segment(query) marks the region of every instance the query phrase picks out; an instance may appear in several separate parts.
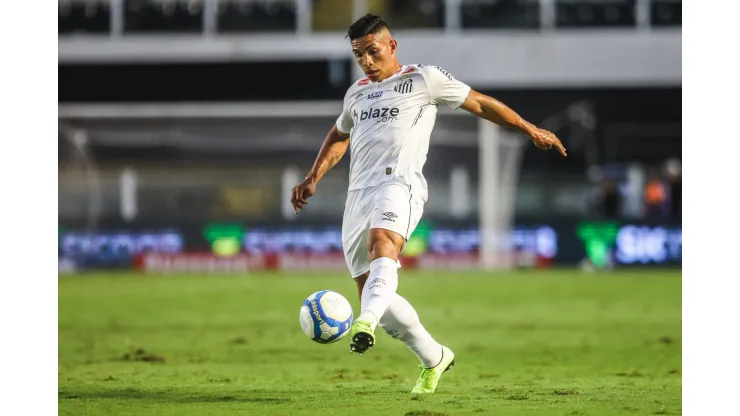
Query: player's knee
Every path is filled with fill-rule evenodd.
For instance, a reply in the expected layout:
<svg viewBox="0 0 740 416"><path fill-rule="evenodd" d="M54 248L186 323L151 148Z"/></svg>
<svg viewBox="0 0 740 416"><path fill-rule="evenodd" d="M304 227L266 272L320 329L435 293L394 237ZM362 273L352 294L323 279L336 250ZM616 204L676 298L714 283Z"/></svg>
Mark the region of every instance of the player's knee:
<svg viewBox="0 0 740 416"><path fill-rule="evenodd" d="M373 229L370 233L370 237L368 247L369 258L373 260L383 257L387 257L396 260L397 258L403 243L403 237L391 231L383 229Z"/></svg>

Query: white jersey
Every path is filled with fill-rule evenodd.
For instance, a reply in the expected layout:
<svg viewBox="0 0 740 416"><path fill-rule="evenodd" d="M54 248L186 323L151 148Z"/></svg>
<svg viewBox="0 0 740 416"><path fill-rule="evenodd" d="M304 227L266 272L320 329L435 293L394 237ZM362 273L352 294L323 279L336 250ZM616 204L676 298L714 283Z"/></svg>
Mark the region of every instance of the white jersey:
<svg viewBox="0 0 740 416"><path fill-rule="evenodd" d="M417 188L426 202L427 196L427 184L422 172L429 146L430 136L435 122L438 105L444 104L456 109L462 104L470 92L470 87L456 80L444 70L436 66L414 65L405 65L394 75L380 82L372 82L366 78L355 82L348 90L343 103L343 110L336 122L337 130L350 136L351 157L349 191L370 187L389 180L400 180Z"/></svg>

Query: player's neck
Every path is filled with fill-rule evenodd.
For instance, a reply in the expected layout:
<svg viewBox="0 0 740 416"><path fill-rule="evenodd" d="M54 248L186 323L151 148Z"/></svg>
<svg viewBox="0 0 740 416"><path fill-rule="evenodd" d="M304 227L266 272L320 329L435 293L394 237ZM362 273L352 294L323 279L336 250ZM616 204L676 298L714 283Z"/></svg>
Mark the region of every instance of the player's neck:
<svg viewBox="0 0 740 416"><path fill-rule="evenodd" d="M392 77L397 74L403 69L403 65L397 62L395 67L393 71L387 76L377 81L379 83L384 81Z"/></svg>

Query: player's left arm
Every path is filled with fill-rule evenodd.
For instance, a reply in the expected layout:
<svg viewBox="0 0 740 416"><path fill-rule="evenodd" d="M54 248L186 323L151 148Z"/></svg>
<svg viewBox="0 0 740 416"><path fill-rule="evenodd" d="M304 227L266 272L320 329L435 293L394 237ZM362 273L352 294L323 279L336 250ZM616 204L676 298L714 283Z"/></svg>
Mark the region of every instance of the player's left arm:
<svg viewBox="0 0 740 416"><path fill-rule="evenodd" d="M566 150L556 135L546 130L538 128L525 120L518 114L506 105L492 97L480 93L471 89L465 100L459 107L481 118L502 126L522 133L531 139L537 147L543 150L548 150L554 147L559 151L562 156L567 156Z"/></svg>

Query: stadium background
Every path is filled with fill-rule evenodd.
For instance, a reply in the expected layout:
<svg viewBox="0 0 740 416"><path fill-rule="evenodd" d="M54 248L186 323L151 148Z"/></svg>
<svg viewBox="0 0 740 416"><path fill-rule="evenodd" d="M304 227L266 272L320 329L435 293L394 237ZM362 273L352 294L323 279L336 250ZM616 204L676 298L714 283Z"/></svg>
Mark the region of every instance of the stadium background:
<svg viewBox="0 0 740 416"><path fill-rule="evenodd" d="M682 414L681 1L653 0L59 0L58 414L161 415L247 414L252 415L610 415ZM324 288L344 293L358 313L359 303L341 253L340 231L350 154L327 174L307 209L296 217L289 208L288 191L309 169L326 133L338 115L345 90L360 75L343 34L348 24L368 10L385 16L397 36L401 62L439 65L476 89L500 99L529 120L559 134L570 156L540 151L525 140L461 111L440 109L425 170L431 190L424 217L403 254L398 290L416 309L426 329L455 352L458 362L432 397L409 397L418 363L406 346L378 330L377 347L364 357L348 353L345 341L325 346L308 340L298 324L298 309L307 295ZM602 273L579 273L577 268L609 270Z"/></svg>
<svg viewBox="0 0 740 416"><path fill-rule="evenodd" d="M344 269L339 229L346 190L349 155L326 176L309 208L296 218L287 207L288 190L309 170L323 138L338 114L344 92L359 74L342 31L366 10L383 15L396 33L402 62L441 65L457 78L511 106L529 120L559 134L570 154L566 160L500 132L497 175L510 180L493 188L483 188L480 125L474 117L443 112L438 119L425 171L431 186L424 219L404 256L406 266L421 268L477 268L485 206L482 195L511 194L499 246L512 260L496 267L597 266L602 268L640 266L681 266L681 2L669 0L427 0L412 1L336 0L176 0L59 0L59 271L66 274L99 269L205 272L274 269Z"/></svg>

